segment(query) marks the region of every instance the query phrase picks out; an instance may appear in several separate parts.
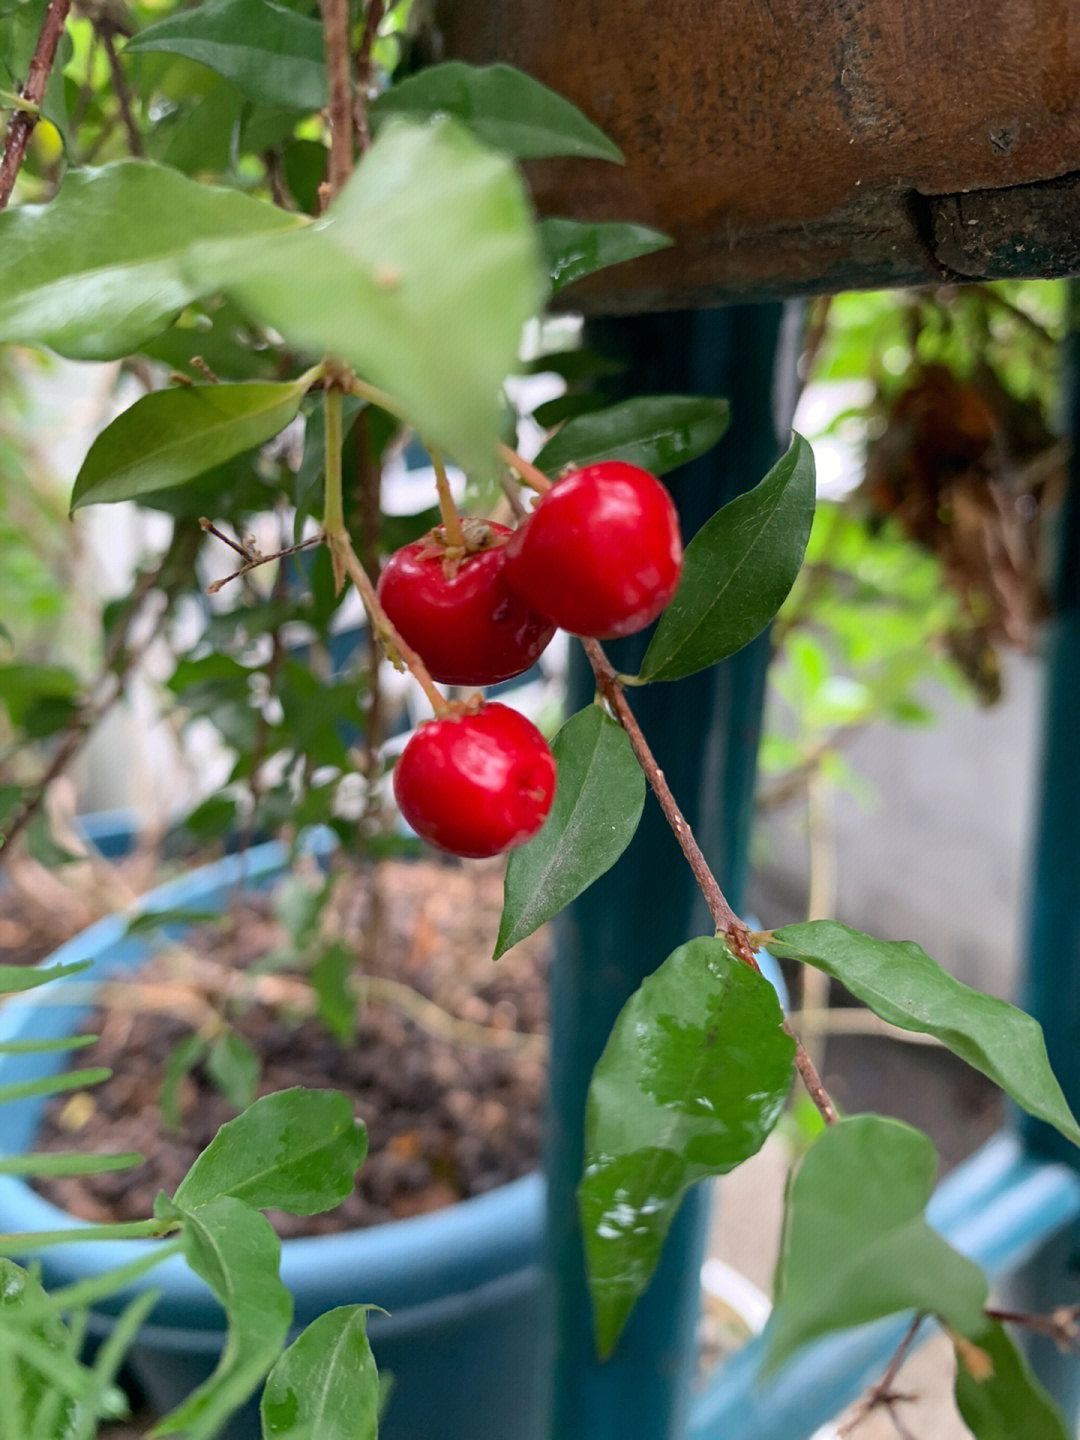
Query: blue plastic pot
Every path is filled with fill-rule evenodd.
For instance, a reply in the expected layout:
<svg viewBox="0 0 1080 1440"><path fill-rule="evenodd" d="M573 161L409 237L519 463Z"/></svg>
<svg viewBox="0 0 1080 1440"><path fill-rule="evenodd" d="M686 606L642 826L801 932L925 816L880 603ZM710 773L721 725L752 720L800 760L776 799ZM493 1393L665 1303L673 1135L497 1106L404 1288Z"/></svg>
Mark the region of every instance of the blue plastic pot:
<svg viewBox="0 0 1080 1440"><path fill-rule="evenodd" d="M281 1275L295 1297L297 1329L336 1305L371 1302L390 1313L370 1315L371 1340L380 1370L395 1379L381 1430L384 1440L528 1440L543 1434L543 1399L546 1374L540 1257L544 1212L543 1181L535 1174L443 1211L350 1233L283 1242ZM162 1295L129 1355L132 1371L154 1409L172 1408L211 1372L224 1342L223 1313L210 1292L176 1256L152 1272L139 1288L160 1289ZM0 1040L57 1038L76 1030L90 1006L95 984L141 963L155 942L152 936L125 937L128 916L101 920L56 952L46 964L91 961L84 974L9 1000L0 1009ZM275 842L206 867L157 890L142 903L146 909L207 908L223 905L238 883L266 886L284 869L287 851ZM152 1240L71 1244L42 1251L43 1281L52 1288L91 1276L148 1253ZM0 1231L49 1230L81 1224L16 1178L0 1177ZM11 1154L30 1150L46 1103L40 1096L4 1106L3 1148ZM0 1082L34 1079L64 1068L66 1056L37 1054L0 1057ZM254 1404L236 1418L226 1435L235 1440L259 1435ZM92 1333L102 1334L129 1291L93 1316Z"/></svg>

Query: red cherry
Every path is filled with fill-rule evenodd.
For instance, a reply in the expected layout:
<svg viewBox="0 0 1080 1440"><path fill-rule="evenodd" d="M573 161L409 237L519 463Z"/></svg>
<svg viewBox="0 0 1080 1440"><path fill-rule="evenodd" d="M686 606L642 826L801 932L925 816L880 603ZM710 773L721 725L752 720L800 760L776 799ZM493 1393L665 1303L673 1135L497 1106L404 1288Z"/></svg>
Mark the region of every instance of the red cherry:
<svg viewBox="0 0 1080 1440"><path fill-rule="evenodd" d="M448 684L484 686L507 680L528 670L551 640L555 627L532 610L504 581L505 541L512 532L505 526L490 523L484 527L494 542L461 558L455 571L447 562L447 553L438 530L396 551L385 564L376 589L383 608L404 639L417 651L435 680Z"/></svg>
<svg viewBox="0 0 1080 1440"><path fill-rule="evenodd" d="M682 563L682 545L677 511L666 488L651 473L623 461L596 462L562 477L542 497L535 510L506 544L505 576L508 583L534 610L568 632L586 637L611 638L632 634L648 625L672 599L678 587Z"/></svg>
<svg viewBox="0 0 1080 1440"><path fill-rule="evenodd" d="M394 770L394 792L403 817L422 838L439 848L468 858L486 858L524 843L540 829L551 807L556 787L556 762L541 732L520 713L498 703L485 703L477 710L430 720L420 726L407 743Z"/></svg>

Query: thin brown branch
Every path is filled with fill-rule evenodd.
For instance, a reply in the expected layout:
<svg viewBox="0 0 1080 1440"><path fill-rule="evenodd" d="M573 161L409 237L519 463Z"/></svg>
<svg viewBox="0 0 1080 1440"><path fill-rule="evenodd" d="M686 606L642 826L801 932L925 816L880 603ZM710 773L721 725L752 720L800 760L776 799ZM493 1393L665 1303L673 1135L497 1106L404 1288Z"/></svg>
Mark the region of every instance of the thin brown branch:
<svg viewBox="0 0 1080 1440"><path fill-rule="evenodd" d="M132 156L142 158L145 153L141 134L135 120L125 74L115 44L116 27L105 16L94 20L94 27L101 41L107 57L113 84L113 90L127 137L129 151Z"/></svg>
<svg viewBox="0 0 1080 1440"><path fill-rule="evenodd" d="M0 164L0 211L7 206L30 139L38 119L38 108L43 100L60 38L72 0L50 0L29 67L26 81L20 93L29 108L16 110L11 119Z"/></svg>
<svg viewBox="0 0 1080 1440"><path fill-rule="evenodd" d="M370 145L370 129L368 121L368 103L374 88L371 55L372 49L384 12L384 0L369 0L365 16L364 28L355 63L356 94L354 100L354 125L360 152L366 152Z"/></svg>
<svg viewBox="0 0 1080 1440"><path fill-rule="evenodd" d="M1035 1313L987 1307L984 1312L988 1318L1002 1322L1016 1325L1051 1339L1062 1353L1077 1353L1080 1349L1080 1306L1060 1306L1049 1313Z"/></svg>
<svg viewBox="0 0 1080 1440"><path fill-rule="evenodd" d="M327 202L333 199L347 182L353 167L353 129L351 73L349 43L349 0L320 0L326 53L329 94L328 114L331 131L331 144L326 195Z"/></svg>
<svg viewBox="0 0 1080 1440"><path fill-rule="evenodd" d="M586 638L582 643L595 675L598 687L623 729L699 886L719 934L723 935L738 958L755 970L759 970L748 928L735 914L725 897L649 746L628 703L618 676L598 641ZM783 1029L796 1042L795 1063L809 1095L827 1123L836 1123L838 1113L810 1058L786 1021Z"/></svg>
<svg viewBox="0 0 1080 1440"><path fill-rule="evenodd" d="M894 1387L898 1373L905 1361L925 1316L921 1313L914 1316L881 1378L848 1421L839 1430L839 1436L847 1437L876 1409L885 1408L902 1436L907 1433L896 1414L894 1408L897 1402L910 1400L914 1397L897 1392Z"/></svg>
<svg viewBox="0 0 1080 1440"><path fill-rule="evenodd" d="M233 572L207 586L207 593L212 594L216 593L233 580L243 577L253 570L271 562L285 558L322 542L322 536L313 536L303 541L268 554L251 554L242 566ZM227 539L208 525L203 527L215 533L219 538ZM226 540L230 545L234 543ZM240 549L234 545L233 549Z"/></svg>

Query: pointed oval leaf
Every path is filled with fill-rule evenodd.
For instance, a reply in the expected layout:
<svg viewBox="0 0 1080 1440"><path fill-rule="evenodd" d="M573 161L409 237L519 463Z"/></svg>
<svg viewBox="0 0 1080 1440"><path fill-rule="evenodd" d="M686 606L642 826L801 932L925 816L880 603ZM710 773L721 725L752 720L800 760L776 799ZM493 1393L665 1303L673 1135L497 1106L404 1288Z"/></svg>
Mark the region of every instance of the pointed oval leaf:
<svg viewBox="0 0 1080 1440"><path fill-rule="evenodd" d="M427 68L397 83L374 101L370 109L371 122L376 129L392 114L423 118L443 113L456 117L484 142L517 159L535 159L559 156L573 156L622 162L620 149L571 102L521 71L502 63L479 67L455 60Z"/></svg>
<svg viewBox="0 0 1080 1440"><path fill-rule="evenodd" d="M367 1152L367 1135L345 1094L295 1088L260 1098L235 1120L228 1122L196 1160L175 1193L174 1203L189 1209L228 1194L257 1209L282 1209L294 1214L313 1214L335 1207L352 1191L355 1173Z"/></svg>
<svg viewBox="0 0 1080 1440"><path fill-rule="evenodd" d="M206 1057L206 1068L219 1091L236 1110L243 1110L253 1103L261 1069L261 1060L249 1043L235 1031L229 1030L216 1037Z"/></svg>
<svg viewBox="0 0 1080 1440"><path fill-rule="evenodd" d="M379 1377L366 1333L367 1306L355 1305L332 1309L314 1320L282 1355L268 1377L261 1403L262 1440L376 1440L380 1397Z"/></svg>
<svg viewBox="0 0 1080 1440"><path fill-rule="evenodd" d="M777 1270L777 1302L766 1330L766 1366L774 1369L804 1343L819 1336L912 1309L932 1313L961 1334L971 1336L982 1328L988 1284L980 1268L953 1248L926 1223L924 1212L935 1182L936 1156L929 1138L902 1122L866 1114L832 1124L818 1137L789 1183L781 1258Z"/></svg>
<svg viewBox="0 0 1080 1440"><path fill-rule="evenodd" d="M787 452L755 488L731 501L705 523L686 548L680 590L661 616L638 676L641 681L674 680L702 670L737 652L764 630L791 589L802 562L813 518L815 499L814 455L806 441L796 433Z"/></svg>
<svg viewBox="0 0 1080 1440"><path fill-rule="evenodd" d="M973 1337L971 1342L990 1363L975 1373L970 1363L968 1348L958 1345L955 1394L958 1411L975 1440L1061 1440L1071 1440L1068 1431L1050 1397L1035 1377L1022 1354L999 1322L990 1320L984 1330Z"/></svg>
<svg viewBox="0 0 1080 1440"><path fill-rule="evenodd" d="M782 1028L783 1017L775 991L762 976L738 960L721 940L702 937L676 949L644 983L621 1011L591 1080L586 1115L586 1159L579 1200L598 1351L609 1354L657 1263L661 1247L685 1191L699 1180L732 1170L759 1149L776 1122L793 1078L794 1043Z"/></svg>
<svg viewBox="0 0 1080 1440"><path fill-rule="evenodd" d="M171 52L209 67L255 101L296 111L317 111L327 104L325 49L321 23L268 0L204 0L198 7L177 13L144 28L125 47L127 51Z"/></svg>
<svg viewBox="0 0 1080 1440"><path fill-rule="evenodd" d="M225 1346L213 1374L151 1430L151 1436L183 1435L184 1440L208 1440L219 1433L222 1423L251 1395L279 1355L292 1319L294 1301L279 1277L280 1242L264 1216L239 1200L223 1194L212 1201L192 1208L172 1206L169 1212L183 1221L182 1240L188 1266L209 1286L225 1310L228 1326Z"/></svg>
<svg viewBox="0 0 1080 1440"><path fill-rule="evenodd" d="M68 173L56 198L47 205L26 205L0 213L0 342L47 346L70 358L90 360L119 359L167 326L175 314L200 294L197 285L181 273L180 258L193 241L232 237L245 239L297 228L305 220L230 189L202 185L164 167L133 160Z"/></svg>
<svg viewBox="0 0 1080 1440"><path fill-rule="evenodd" d="M552 217L541 221L539 227L541 238L547 257L554 292L593 272L669 247L673 243L670 237L648 227L626 222L604 222L588 223L566 218Z"/></svg>
<svg viewBox="0 0 1080 1440"><path fill-rule="evenodd" d="M225 289L256 321L274 327L292 346L317 356L333 355L388 392L427 440L479 476L492 474L499 415L499 387L514 366L523 326L542 301L545 289L536 232L523 186L510 161L480 145L454 121L446 118L421 128L403 121L388 123L326 215L303 232L271 238L256 247L245 244L198 247L191 256L189 273L195 289Z"/></svg>
<svg viewBox="0 0 1080 1440"><path fill-rule="evenodd" d="M311 374L289 383L258 382L185 386L149 393L120 414L94 441L76 478L71 500L71 512L90 504L134 499L179 486L229 459L271 439L293 420L311 383Z"/></svg>
<svg viewBox="0 0 1080 1440"><path fill-rule="evenodd" d="M536 838L511 853L506 868L503 911L495 950L495 960L576 898L615 863L634 835L642 812L646 788L644 775L622 727L594 704L570 718L561 728L552 745L560 777L551 813Z"/></svg>
<svg viewBox="0 0 1080 1440"><path fill-rule="evenodd" d="M634 398L596 412L570 419L542 448L534 461L539 468L552 475L567 465L581 466L603 459L621 459L661 476L706 452L722 437L729 423L730 408L726 399L679 396L654 396Z"/></svg>
<svg viewBox="0 0 1080 1440"><path fill-rule="evenodd" d="M778 929L769 948L777 957L801 960L834 977L883 1020L902 1029L930 1034L1000 1087L1025 1111L1053 1126L1074 1144L1080 1144L1080 1129L1051 1069L1041 1028L1033 1018L999 998L983 994L954 979L913 942L884 942L833 921L817 921Z"/></svg>

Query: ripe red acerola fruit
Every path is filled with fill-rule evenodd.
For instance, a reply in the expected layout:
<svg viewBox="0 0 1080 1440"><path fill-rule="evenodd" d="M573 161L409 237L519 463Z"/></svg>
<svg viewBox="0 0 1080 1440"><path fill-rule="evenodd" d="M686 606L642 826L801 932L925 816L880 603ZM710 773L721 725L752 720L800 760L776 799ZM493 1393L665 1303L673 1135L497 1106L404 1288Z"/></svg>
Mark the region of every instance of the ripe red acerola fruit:
<svg viewBox="0 0 1080 1440"><path fill-rule="evenodd" d="M668 490L649 472L624 462L606 460L568 473L557 481L506 544L505 580L533 609L568 632L585 637L612 638L631 634L647 626L673 598L681 576L682 546L678 516Z"/></svg>
<svg viewBox="0 0 1080 1440"><path fill-rule="evenodd" d="M486 547L467 554L453 566L438 530L394 552L383 568L377 589L383 608L404 639L417 651L435 680L448 684L484 686L507 680L528 670L551 640L555 629L505 583L505 540L512 532L505 526L487 523L483 528Z"/></svg>
<svg viewBox="0 0 1080 1440"><path fill-rule="evenodd" d="M523 715L499 703L484 703L478 710L434 719L421 725L407 743L394 770L394 792L402 814L418 835L439 848L471 859L491 856L525 843L540 829L549 812L556 788L556 762L541 732Z"/></svg>

